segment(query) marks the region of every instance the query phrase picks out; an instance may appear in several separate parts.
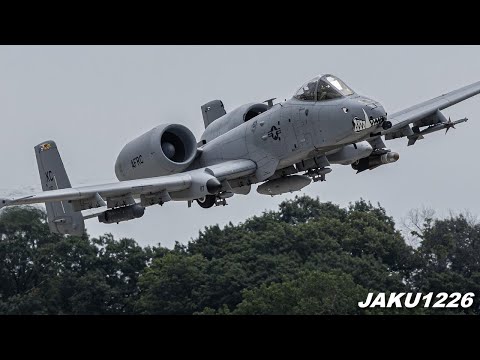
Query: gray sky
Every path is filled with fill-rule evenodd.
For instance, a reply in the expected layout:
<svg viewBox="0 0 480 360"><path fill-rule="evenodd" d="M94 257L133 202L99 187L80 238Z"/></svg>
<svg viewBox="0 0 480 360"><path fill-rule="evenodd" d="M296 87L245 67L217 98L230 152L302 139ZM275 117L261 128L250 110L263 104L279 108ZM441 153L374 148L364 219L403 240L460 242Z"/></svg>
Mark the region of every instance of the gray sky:
<svg viewBox="0 0 480 360"><path fill-rule="evenodd" d="M283 100L290 97L303 82L320 73L335 73L357 92L380 101L390 113L471 83L480 80L480 46L0 46L0 113L3 148L0 194L25 194L32 190L41 190L33 147L41 141L51 139L56 141L73 186L117 181L114 174L114 160L125 143L161 123L172 122L187 125L199 139L204 127L199 106L213 99L222 99L228 112L243 103L263 100L273 97ZM477 146L480 142L480 95L443 111L454 120L467 116L471 121L460 125L446 136L441 132L435 133L407 148L405 138L387 142L387 146L400 154L399 162L357 175L349 166L334 165L325 183L312 183L303 193L344 206L362 197L375 203L379 201L398 222L410 209L425 206L434 208L440 216L451 210L460 211L467 209L474 214L480 214L478 191L480 172ZM228 206L203 209L194 204L189 210L184 202L174 202L147 208L144 218L115 225L100 224L94 219L86 221L88 231L92 236L110 232L117 237L132 237L142 245L156 244L171 247L175 241L186 243L206 225L236 223L267 209L275 209L281 201L301 193L272 197L261 196L253 188L250 195L231 198Z"/></svg>

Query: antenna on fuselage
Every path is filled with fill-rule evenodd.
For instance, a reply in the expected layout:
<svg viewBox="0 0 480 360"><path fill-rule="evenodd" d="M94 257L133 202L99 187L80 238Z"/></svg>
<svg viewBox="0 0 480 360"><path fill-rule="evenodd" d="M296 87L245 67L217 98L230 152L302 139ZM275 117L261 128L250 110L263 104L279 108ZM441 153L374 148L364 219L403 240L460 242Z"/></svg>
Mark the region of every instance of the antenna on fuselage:
<svg viewBox="0 0 480 360"><path fill-rule="evenodd" d="M277 98L273 98L263 101L263 103L267 103L268 108L269 110L272 106L273 108L273 101Z"/></svg>

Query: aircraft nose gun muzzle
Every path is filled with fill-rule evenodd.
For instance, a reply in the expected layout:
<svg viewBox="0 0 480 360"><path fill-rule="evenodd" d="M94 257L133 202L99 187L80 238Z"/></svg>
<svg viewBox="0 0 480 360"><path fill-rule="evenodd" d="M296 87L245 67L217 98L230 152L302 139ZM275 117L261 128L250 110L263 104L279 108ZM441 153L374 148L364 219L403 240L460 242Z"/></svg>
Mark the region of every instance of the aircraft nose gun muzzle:
<svg viewBox="0 0 480 360"><path fill-rule="evenodd" d="M392 127L392 123L390 121L386 121L382 124L382 128L385 130L387 130L391 128Z"/></svg>
<svg viewBox="0 0 480 360"><path fill-rule="evenodd" d="M385 115L385 119L382 124L382 128L385 130L391 129L392 125L391 121L388 121L386 116Z"/></svg>

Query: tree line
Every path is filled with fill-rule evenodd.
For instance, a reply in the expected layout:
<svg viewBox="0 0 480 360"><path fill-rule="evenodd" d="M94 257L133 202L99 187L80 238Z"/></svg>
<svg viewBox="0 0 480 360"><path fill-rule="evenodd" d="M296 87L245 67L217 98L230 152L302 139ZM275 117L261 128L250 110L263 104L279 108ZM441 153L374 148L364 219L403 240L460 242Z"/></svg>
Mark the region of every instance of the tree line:
<svg viewBox="0 0 480 360"><path fill-rule="evenodd" d="M329 202L303 196L280 203L277 211L264 212L261 216L254 216L237 225L229 224L222 228L217 225L204 228L194 240L185 245L177 242L171 250L161 246L162 238L158 239L160 245L142 247L132 238L115 239L111 234L91 238L86 232L82 237L50 234L44 211L33 207L4 208L0 214L0 314L350 314L480 314L480 301L475 296L473 306L466 308L360 308L357 303L365 301L369 292L462 293L473 292L480 296L480 225L464 213L440 219L428 214L416 219L410 235L418 241L415 247L409 244L382 207L363 200L357 201L344 208Z"/></svg>

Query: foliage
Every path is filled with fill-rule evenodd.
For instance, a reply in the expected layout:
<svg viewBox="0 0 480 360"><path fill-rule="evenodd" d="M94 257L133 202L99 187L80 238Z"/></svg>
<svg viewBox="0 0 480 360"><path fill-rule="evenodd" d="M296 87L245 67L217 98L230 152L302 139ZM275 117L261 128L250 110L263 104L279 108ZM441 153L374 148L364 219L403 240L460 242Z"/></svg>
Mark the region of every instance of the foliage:
<svg viewBox="0 0 480 360"><path fill-rule="evenodd" d="M415 236L420 240L415 249L408 244L382 206L360 200L343 209L337 205L303 196L280 203L279 210L252 217L237 225L229 224L222 229L217 225L206 227L195 240L185 245L177 243L173 249L161 247L141 247L132 239L115 239L109 234L95 238L85 234L81 237L50 234L45 214L36 208L26 207L6 208L0 214L0 314L316 314L447 313L444 309L360 309L356 303L365 300L368 292L455 292L480 294L480 225L463 215L454 215L446 219L425 218L424 224L415 227ZM475 298L474 305L468 309L448 309L449 313L480 313L479 300Z"/></svg>
<svg viewBox="0 0 480 360"><path fill-rule="evenodd" d="M245 290L243 295L244 299L238 306L234 313L239 314L264 314L281 315L298 314L331 315L358 314L362 311L357 305L358 301L362 301L366 298L367 290L354 282L351 276L341 272L327 273L317 271L301 272L297 278L279 283L273 283L269 285L263 284L259 287L252 290Z"/></svg>

